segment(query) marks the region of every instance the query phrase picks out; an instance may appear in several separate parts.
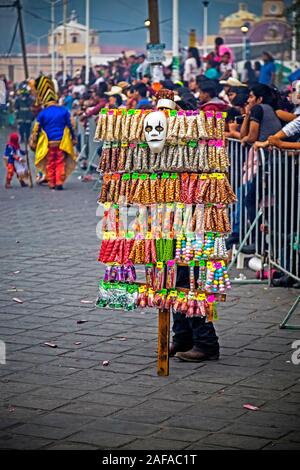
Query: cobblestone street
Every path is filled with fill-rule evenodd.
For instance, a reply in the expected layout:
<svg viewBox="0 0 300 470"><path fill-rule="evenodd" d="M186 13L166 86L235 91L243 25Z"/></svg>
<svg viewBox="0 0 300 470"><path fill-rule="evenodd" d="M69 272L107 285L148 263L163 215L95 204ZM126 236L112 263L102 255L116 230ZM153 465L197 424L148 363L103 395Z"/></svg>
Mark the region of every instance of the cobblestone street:
<svg viewBox="0 0 300 470"><path fill-rule="evenodd" d="M191 450L246 449L300 449L300 365L292 365L292 342L300 338L300 331L280 330L278 325L300 291L262 286L234 286L227 302L219 307L219 320L216 325L221 345L220 361L195 364L171 360L169 377L156 377L157 316L155 311L139 312L102 311L93 307L101 272L97 259L99 244L96 235L96 192L92 190L92 183L79 182L77 173L70 179L62 192L51 191L46 187L20 188L16 179L11 190L4 190L4 170L1 164L0 204L1 208L1 316L0 339L6 343L7 352L6 365L0 365L1 384L0 445L1 449L135 449ZM242 408L247 403L259 408L256 412ZM45 342L56 343L56 348L45 346ZM299 324L299 312L292 319ZM104 360L110 361L106 368L102 364ZM13 298L21 299L23 303L15 302Z"/></svg>

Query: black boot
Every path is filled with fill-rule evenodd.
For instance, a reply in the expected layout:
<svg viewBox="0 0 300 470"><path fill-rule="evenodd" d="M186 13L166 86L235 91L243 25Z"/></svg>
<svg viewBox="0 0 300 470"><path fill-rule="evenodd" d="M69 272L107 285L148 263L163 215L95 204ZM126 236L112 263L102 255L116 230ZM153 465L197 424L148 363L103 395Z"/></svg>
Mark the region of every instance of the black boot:
<svg viewBox="0 0 300 470"><path fill-rule="evenodd" d="M191 344L187 345L183 345L173 342L170 344L169 351L169 357L174 357L177 353L181 352L185 352L190 350L191 348Z"/></svg>
<svg viewBox="0 0 300 470"><path fill-rule="evenodd" d="M214 354L205 353L195 347L192 348L192 349L186 352L178 352L175 357L178 358L183 361L190 362L202 362L208 360L218 360L219 358L219 354L218 352Z"/></svg>

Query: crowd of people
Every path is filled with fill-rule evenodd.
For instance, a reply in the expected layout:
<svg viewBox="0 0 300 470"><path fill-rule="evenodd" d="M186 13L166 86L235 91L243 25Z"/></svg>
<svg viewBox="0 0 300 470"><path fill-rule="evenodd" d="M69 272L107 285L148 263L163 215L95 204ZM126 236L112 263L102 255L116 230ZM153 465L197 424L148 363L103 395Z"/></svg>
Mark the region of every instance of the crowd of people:
<svg viewBox="0 0 300 470"><path fill-rule="evenodd" d="M101 108L115 109L120 108L155 109L157 92L162 88L172 90L177 109L184 109L210 111L226 111L226 137L237 139L244 145L251 146L247 163L252 168L243 168L243 184L247 186L248 215L251 223L255 215L255 183L253 176L257 162L257 149L273 145L282 149L300 149L300 82L295 80L283 89L278 89L275 85L276 81L274 60L270 53L264 51L260 61L245 61L241 75L237 72L233 50L225 45L223 39L219 37L215 41L215 49L204 57L200 57L198 49L192 46L188 49L186 58L180 65L180 80L173 81L171 65L162 67L160 81L152 82L151 77L151 65L144 54L127 56L125 52L117 59L107 64L93 67L89 72L89 84L85 83L85 67L75 73L73 77L64 77L62 72L57 73L53 81L59 105L64 108L85 128L89 125L89 119L96 118ZM3 126L3 112L5 111L10 125L18 128L21 143L28 142L33 122L40 110L29 83L24 81L17 87L6 81L5 76L0 78L7 91L7 106L1 108L1 123ZM228 242L229 248L239 238L239 222L236 218L233 228L233 233ZM11 138L5 153L5 162L13 163L11 152ZM13 172L12 167L8 165L9 173L5 186L10 187ZM85 169L88 164L88 155L84 156L80 164ZM38 182L46 181L46 175L38 173ZM296 71L291 75L290 80L298 79L300 74ZM82 143L80 137L76 142L77 149L80 153ZM22 186L26 184L23 177L19 179ZM19 151L20 165L24 159Z"/></svg>

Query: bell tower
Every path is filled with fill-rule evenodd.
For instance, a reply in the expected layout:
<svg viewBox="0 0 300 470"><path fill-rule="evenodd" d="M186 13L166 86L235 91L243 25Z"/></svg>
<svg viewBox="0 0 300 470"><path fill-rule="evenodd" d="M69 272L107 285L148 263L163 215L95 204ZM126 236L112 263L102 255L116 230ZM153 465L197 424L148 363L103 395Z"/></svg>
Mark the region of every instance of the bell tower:
<svg viewBox="0 0 300 470"><path fill-rule="evenodd" d="M280 0L264 0L263 3L263 17L274 18L279 18L284 16L284 11L285 7L284 5L284 1Z"/></svg>

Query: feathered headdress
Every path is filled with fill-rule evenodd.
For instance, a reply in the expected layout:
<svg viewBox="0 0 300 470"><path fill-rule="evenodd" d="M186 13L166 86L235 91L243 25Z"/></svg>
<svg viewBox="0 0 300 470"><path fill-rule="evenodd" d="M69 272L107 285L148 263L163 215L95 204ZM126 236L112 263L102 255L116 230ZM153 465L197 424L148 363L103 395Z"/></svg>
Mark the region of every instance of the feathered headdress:
<svg viewBox="0 0 300 470"><path fill-rule="evenodd" d="M55 89L53 81L49 78L45 76L39 76L35 81L35 88L38 102L44 104L42 105L46 105L52 102L57 102L58 98Z"/></svg>

